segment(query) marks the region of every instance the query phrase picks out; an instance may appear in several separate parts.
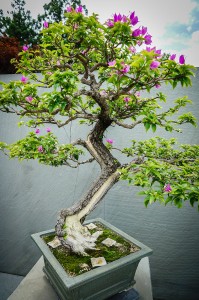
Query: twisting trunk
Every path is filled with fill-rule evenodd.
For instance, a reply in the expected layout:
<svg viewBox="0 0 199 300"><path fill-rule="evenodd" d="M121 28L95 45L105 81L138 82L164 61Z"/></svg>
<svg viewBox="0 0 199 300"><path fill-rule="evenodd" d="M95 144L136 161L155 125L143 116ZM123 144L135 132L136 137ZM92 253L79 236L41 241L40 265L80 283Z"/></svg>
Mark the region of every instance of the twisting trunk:
<svg viewBox="0 0 199 300"><path fill-rule="evenodd" d="M85 196L76 204L70 208L62 210L58 219L56 227L56 232L63 245L70 249L72 251L79 254L86 255L86 249L94 249L96 240L99 235L91 235L87 228L81 225L85 218L96 206L103 198L111 187L118 181L119 177L118 167L120 166L119 162L114 158L110 152L105 146L102 141L103 134L106 128L110 125L109 122L106 123L99 121L93 130L88 137L88 138L84 145L90 153L95 159L99 164L101 168L101 173L99 177L92 185Z"/></svg>

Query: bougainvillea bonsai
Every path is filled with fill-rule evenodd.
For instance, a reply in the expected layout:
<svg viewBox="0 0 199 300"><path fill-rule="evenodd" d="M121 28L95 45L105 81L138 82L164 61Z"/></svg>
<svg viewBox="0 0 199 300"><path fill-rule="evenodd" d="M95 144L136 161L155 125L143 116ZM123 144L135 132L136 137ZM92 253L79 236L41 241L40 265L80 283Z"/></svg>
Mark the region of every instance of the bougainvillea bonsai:
<svg viewBox="0 0 199 300"><path fill-rule="evenodd" d="M186 86L191 86L192 66L185 64L185 57L162 53L152 45L152 38L146 27L138 25L138 18L134 11L127 16L116 14L102 25L99 21L97 15L85 16L81 6L74 10L71 6L66 8L65 18L63 22L50 24L46 20L41 35L41 43L38 49L32 49L25 45L20 55L21 59L17 64L18 72L22 74L21 80L12 81L8 83L1 82L0 103L1 111L8 113L14 113L24 118L23 124L34 129L23 139L18 141L11 145L1 144L1 148L10 158L27 159L37 159L40 163L53 166L77 167L81 165L95 161L99 164L101 171L99 176L82 199L70 208L66 208L61 211L56 224L56 233L62 244L74 252L85 255L87 249L94 249L97 236L92 236L87 228L82 225L85 218L98 204L113 185L121 179L143 188L144 201L146 206L157 200L164 204L171 202L180 208L185 200L189 200L192 205L199 200L199 145L178 145L175 139L152 138L145 141L131 141L131 146L121 149L114 147L114 136L104 136L110 126L120 126L129 131L134 130L138 124L143 125L143 129L155 131L158 126L169 132L178 131L178 126L185 123L196 125L196 121L191 113L185 113L174 118L175 113L192 101L183 96L176 100L164 109L159 104L166 101L166 97L158 88L164 83L168 83L174 88L179 84ZM60 128L67 126L74 120L79 120L80 124L88 129L87 139L80 138L68 144L60 144L57 137L53 133L53 126ZM123 164L113 152L117 151L126 158ZM41 135L40 126L47 126L46 134Z"/></svg>

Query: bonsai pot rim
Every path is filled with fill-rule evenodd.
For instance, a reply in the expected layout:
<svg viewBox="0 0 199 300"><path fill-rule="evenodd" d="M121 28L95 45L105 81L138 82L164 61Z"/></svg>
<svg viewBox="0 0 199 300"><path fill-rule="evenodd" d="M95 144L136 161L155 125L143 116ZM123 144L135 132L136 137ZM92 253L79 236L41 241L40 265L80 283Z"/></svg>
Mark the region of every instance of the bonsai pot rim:
<svg viewBox="0 0 199 300"><path fill-rule="evenodd" d="M153 250L148 247L111 224L100 218L92 219L84 222L84 226L90 223L100 223L106 227L110 228L112 230L116 233L120 235L129 242L133 243L141 249L115 261L111 262L106 265L90 270L89 271L74 277L69 276L57 260L52 253L49 248L43 240L42 237L46 235L50 235L55 233L55 230L53 229L30 235L44 255L43 250L45 246L45 257L50 260L51 264L56 271L62 279L66 284L68 288L72 287L79 286L83 279L84 283L88 281L92 278L105 272L110 272L116 268L120 265L127 265L131 262L140 261L142 258L152 254Z"/></svg>

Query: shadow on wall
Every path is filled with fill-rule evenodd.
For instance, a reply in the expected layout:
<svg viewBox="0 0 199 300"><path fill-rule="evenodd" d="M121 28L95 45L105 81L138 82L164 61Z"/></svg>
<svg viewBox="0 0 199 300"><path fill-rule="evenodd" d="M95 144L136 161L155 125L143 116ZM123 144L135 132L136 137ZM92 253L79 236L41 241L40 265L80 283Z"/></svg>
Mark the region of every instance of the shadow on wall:
<svg viewBox="0 0 199 300"><path fill-rule="evenodd" d="M80 198L81 194L85 192L92 181L97 175L99 170L96 164L82 167L76 170L60 167L56 168L40 165L35 161L24 161L20 163L16 160L10 160L0 153L0 201L1 209L0 226L1 230L0 235L1 244L0 253L0 272L25 275L37 261L40 256L40 252L29 237L32 233L45 230L54 227L58 211L64 207L68 207ZM106 220L152 248L154 252L150 258L154 296L156 300L197 300L199 293L199 270L199 244L198 240L199 220L197 209L186 205L180 210L172 206L164 207L158 204L145 208L141 197L137 195L138 188L129 187L126 182L119 182L109 192L105 198L91 214L90 218L98 216ZM24 136L30 129L16 127L17 120L16 116L0 113L0 141L12 142ZM162 86L162 92L168 95L168 99L174 99L185 94L195 103L185 109L189 111L192 110L195 116L199 119L199 87L198 83L199 75L199 70L197 70L196 76L193 80L193 87L183 90L179 87L174 91ZM57 133L56 128L52 128L63 142L75 139L80 134L87 135L84 127L78 127L77 123L73 123L71 129L61 130ZM183 134L178 134L178 139L183 143L191 143L198 144L199 140L198 129L185 125ZM109 134L118 146L125 143L125 135L122 129L111 128ZM141 126L127 133L132 135L132 139L141 139L150 138L154 134L145 132ZM7 81L20 77L20 75L1 75L0 80ZM159 130L155 134L169 138L170 134Z"/></svg>

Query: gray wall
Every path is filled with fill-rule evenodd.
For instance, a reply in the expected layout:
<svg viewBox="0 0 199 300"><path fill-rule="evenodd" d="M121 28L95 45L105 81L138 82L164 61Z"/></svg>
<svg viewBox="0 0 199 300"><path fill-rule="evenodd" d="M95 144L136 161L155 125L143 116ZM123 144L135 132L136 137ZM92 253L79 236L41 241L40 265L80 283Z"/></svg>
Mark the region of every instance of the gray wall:
<svg viewBox="0 0 199 300"><path fill-rule="evenodd" d="M0 152L0 203L1 207L0 214L0 241L1 245L0 252L0 272L24 275L28 272L40 256L40 253L30 238L30 234L54 227L58 211L63 207L67 207L79 199L80 195L86 191L93 178L97 176L99 169L96 164L88 165L76 170L63 167L54 168L40 165L35 161L24 161L20 163L16 160L10 160ZM150 259L151 265L153 291L155 298L169 300L197 300L199 293L199 241L198 237L199 229L199 215L196 207L192 209L188 203L180 210L170 205L164 207L157 203L146 209L143 204L143 199L137 195L138 188L130 187L124 182L119 182L109 192L104 199L90 216L91 218L98 216L103 218L152 248L154 252ZM28 129L16 127L17 117L0 113L0 141L12 142L24 136ZM193 87L188 89L178 88L174 91L168 87L164 87L160 90L169 95L168 99L174 99L186 94L193 100L194 104L185 109L188 111L192 110L199 120L199 70L197 70L196 76L193 80ZM124 131L120 128L111 128L107 137L113 138L116 146L125 145L126 137L144 139L153 136L150 132L146 134L142 126L138 126L134 131ZM71 128L62 129L58 132L53 128L53 132L58 133L61 141L68 142L71 135L72 141L80 134L86 135L86 128L79 127L74 122ZM187 125L182 134L177 134L178 139L184 143L199 143L199 130ZM0 80L7 81L21 76L19 75L1 75ZM171 135L158 130L154 135L170 136Z"/></svg>

